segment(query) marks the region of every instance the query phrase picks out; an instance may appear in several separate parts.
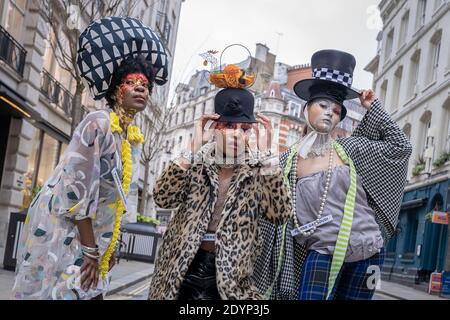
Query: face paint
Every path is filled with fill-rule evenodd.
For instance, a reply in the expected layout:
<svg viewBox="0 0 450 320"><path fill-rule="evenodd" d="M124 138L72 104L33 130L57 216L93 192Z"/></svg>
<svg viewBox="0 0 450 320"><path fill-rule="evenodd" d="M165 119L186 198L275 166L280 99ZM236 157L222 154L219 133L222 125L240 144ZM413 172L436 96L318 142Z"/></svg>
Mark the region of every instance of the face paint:
<svg viewBox="0 0 450 320"><path fill-rule="evenodd" d="M342 107L338 104L328 99L316 99L308 104L307 111L310 124L315 130L321 133L328 133L332 131L340 121Z"/></svg>
<svg viewBox="0 0 450 320"><path fill-rule="evenodd" d="M133 120L137 112L144 110L147 104L151 84L143 73L130 73L123 78L115 93L115 110L119 117L120 121L122 127L127 127Z"/></svg>
<svg viewBox="0 0 450 320"><path fill-rule="evenodd" d="M148 94L150 89L150 83L145 75L141 73L133 73L126 75L122 80L121 84L120 84L118 89L116 92L116 101L121 102L119 103L123 102L123 96L128 93L135 91L137 87L144 87L146 92L146 94Z"/></svg>
<svg viewBox="0 0 450 320"><path fill-rule="evenodd" d="M238 156L244 153L246 144L249 138L251 132L252 126L251 124L243 123L217 122L215 129L215 136L217 143L218 149L224 154L228 156Z"/></svg>

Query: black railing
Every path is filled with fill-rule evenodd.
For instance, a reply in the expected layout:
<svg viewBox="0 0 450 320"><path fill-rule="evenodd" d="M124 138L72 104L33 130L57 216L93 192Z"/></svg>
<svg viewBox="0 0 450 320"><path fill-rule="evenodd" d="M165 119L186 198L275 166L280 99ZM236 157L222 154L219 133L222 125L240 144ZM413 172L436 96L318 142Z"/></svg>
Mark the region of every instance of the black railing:
<svg viewBox="0 0 450 320"><path fill-rule="evenodd" d="M46 70L42 70L42 74L41 93L53 103L58 107L63 110L68 117L71 117L72 103L73 99L73 95L65 88Z"/></svg>
<svg viewBox="0 0 450 320"><path fill-rule="evenodd" d="M21 76L23 76L23 73L25 64L25 60L27 52L1 25L0 28L0 59L4 61L11 67Z"/></svg>

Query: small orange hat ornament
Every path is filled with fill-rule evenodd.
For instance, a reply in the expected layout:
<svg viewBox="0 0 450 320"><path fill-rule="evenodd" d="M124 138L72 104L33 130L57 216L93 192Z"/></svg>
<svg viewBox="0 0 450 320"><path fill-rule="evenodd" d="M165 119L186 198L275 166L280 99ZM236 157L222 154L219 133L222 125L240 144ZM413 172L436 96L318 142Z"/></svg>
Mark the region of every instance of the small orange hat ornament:
<svg viewBox="0 0 450 320"><path fill-rule="evenodd" d="M211 73L209 76L209 81L217 87L222 88L247 88L253 85L255 81L255 76L252 74L246 74L244 70L240 69L237 65L231 64L227 65L221 73Z"/></svg>
<svg viewBox="0 0 450 320"><path fill-rule="evenodd" d="M239 88L241 89L251 87L254 83L256 79L255 74L246 71L234 64L229 64L222 70L215 72L210 73L209 77L209 81L217 87L222 88ZM249 56L251 56L250 52L245 46L238 44L233 44L228 46L223 50L221 55L220 60L222 60L222 56L226 49L232 46L240 46L244 48L249 52Z"/></svg>

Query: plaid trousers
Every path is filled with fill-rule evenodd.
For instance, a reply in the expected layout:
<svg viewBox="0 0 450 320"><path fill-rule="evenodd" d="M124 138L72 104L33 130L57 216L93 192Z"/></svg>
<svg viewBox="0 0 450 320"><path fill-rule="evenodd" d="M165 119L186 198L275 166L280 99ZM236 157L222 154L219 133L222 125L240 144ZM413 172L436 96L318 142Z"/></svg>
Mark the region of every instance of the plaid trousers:
<svg viewBox="0 0 450 320"><path fill-rule="evenodd" d="M368 267L375 266L381 270L384 260L384 254L382 250L381 252L365 260L354 262L344 262L339 274L332 292L330 296L330 300L371 300L375 291L375 287L369 289L369 283L372 283L373 274ZM299 300L326 300L329 272L331 267L332 255L326 255L310 250L302 267L300 279L300 287L298 297Z"/></svg>

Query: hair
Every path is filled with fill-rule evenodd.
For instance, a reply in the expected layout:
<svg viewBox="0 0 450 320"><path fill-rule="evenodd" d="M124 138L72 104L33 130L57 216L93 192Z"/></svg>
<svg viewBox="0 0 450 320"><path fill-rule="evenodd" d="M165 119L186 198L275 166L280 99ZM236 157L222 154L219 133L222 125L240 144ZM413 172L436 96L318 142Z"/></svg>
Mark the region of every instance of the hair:
<svg viewBox="0 0 450 320"><path fill-rule="evenodd" d="M111 80L110 85L105 97L109 105L113 106L115 101L114 98L117 89L120 85L123 78L129 74L134 73L141 73L145 75L150 83L150 88L149 86L150 93L153 88L154 76L154 72L151 64L147 61L143 55L139 55L135 57L129 56L124 59L118 69L113 72Z"/></svg>

